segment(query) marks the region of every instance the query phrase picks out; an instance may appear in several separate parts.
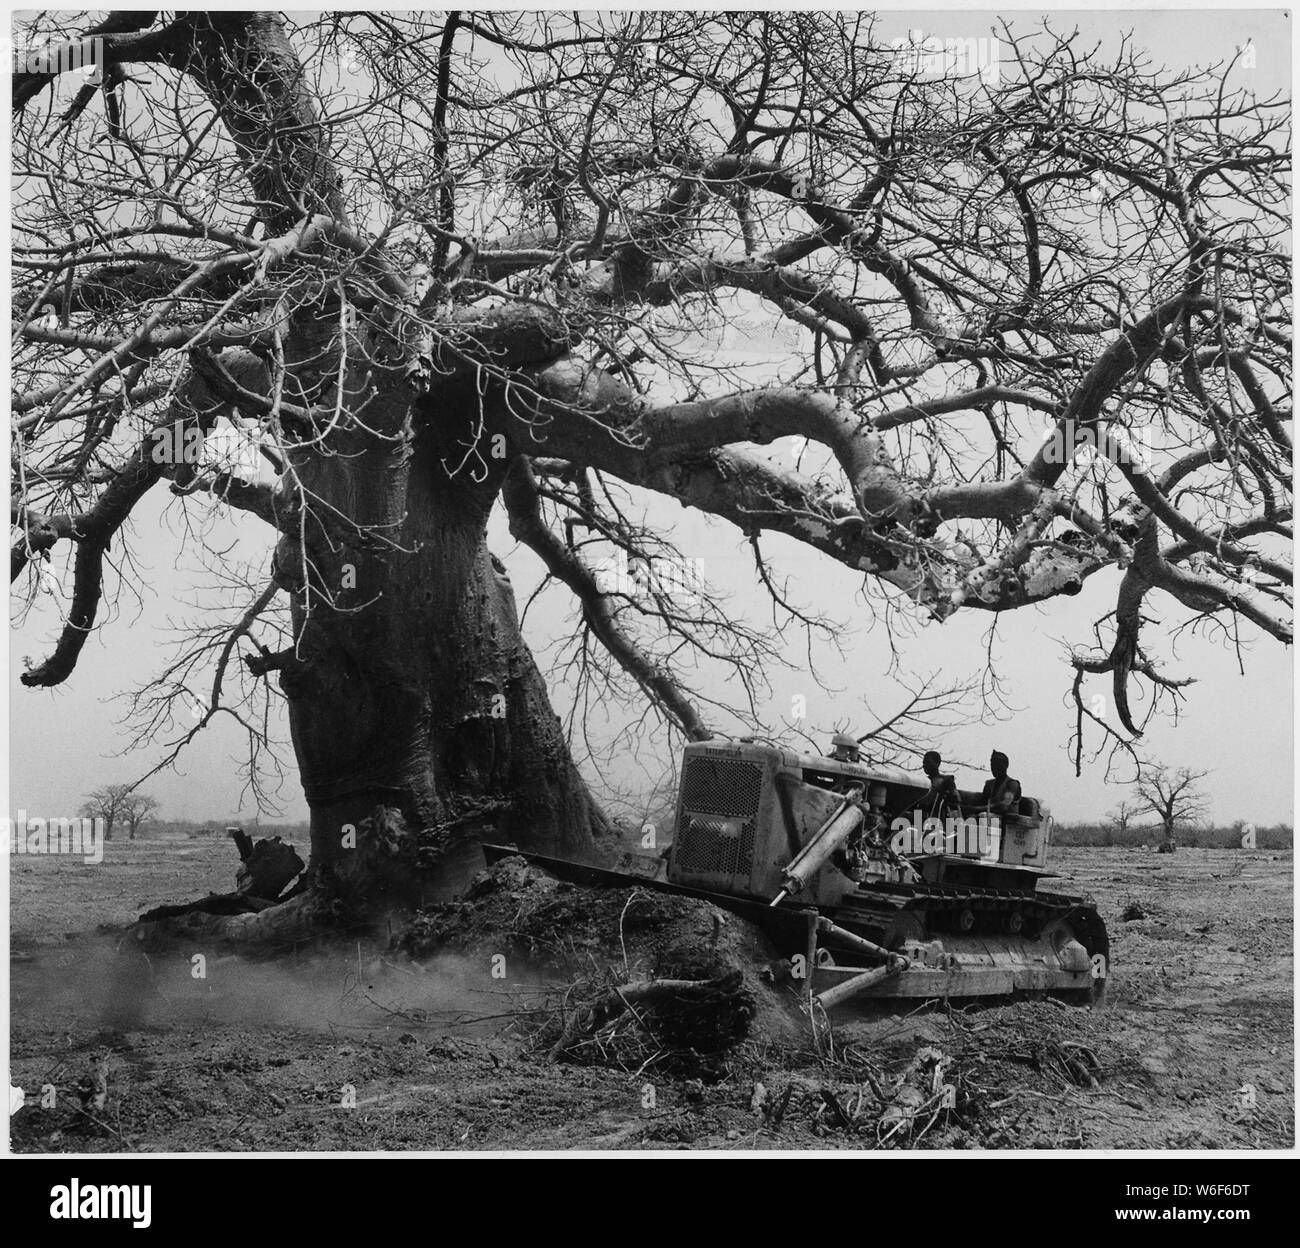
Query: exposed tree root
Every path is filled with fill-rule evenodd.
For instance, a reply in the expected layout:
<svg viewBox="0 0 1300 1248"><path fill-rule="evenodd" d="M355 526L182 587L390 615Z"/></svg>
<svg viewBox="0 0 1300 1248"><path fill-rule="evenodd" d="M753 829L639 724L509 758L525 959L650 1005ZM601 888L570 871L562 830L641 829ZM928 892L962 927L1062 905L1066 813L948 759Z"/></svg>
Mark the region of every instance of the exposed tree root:
<svg viewBox="0 0 1300 1248"><path fill-rule="evenodd" d="M618 986L594 1002L575 1011L569 1019L560 1038L550 1050L549 1056L552 1061L560 1060L579 1037L597 1032L608 1023L629 1011L637 1013L640 1006L652 1011L679 1008L686 1004L699 1006L722 1001L738 993L742 985L742 975L738 970L708 980L690 980L668 979L629 983Z"/></svg>
<svg viewBox="0 0 1300 1248"><path fill-rule="evenodd" d="M219 895L190 906L161 907L144 915L128 931L128 939L149 950L198 941L253 952L270 953L289 949L371 925L358 916L347 914L337 901L315 890L307 890L284 901L240 913L203 908L209 902L224 902L236 894Z"/></svg>

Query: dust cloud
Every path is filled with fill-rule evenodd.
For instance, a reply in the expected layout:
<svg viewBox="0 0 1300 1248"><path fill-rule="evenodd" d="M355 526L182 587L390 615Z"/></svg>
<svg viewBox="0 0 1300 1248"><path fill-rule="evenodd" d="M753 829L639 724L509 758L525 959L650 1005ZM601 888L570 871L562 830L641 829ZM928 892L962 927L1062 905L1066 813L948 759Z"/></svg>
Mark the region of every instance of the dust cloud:
<svg viewBox="0 0 1300 1248"><path fill-rule="evenodd" d="M57 949L43 948L21 956L11 965L11 1014L14 1022L75 1030L94 1027L113 1032L209 1025L281 1028L354 1034L389 1028L467 1035L508 1025L555 989L555 983L512 960L508 974L489 957L445 953L418 963L365 943L270 961L226 954L179 950L145 953L126 939L83 938Z"/></svg>

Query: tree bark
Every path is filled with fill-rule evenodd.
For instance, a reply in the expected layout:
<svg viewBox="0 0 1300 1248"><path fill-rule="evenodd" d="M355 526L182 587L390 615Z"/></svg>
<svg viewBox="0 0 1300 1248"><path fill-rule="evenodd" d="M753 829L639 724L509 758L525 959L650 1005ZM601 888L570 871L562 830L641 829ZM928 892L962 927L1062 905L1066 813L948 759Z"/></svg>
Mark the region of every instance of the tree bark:
<svg viewBox="0 0 1300 1248"><path fill-rule="evenodd" d="M520 632L515 600L506 571L485 544L488 516L509 464L508 457L459 465L485 415L473 388L447 385L430 405L405 413L400 435L387 437L354 427L332 441L329 455L312 448L295 465L300 484L314 500L302 542L282 540L276 556L276 575L292 586L298 653L281 671L302 783L311 810L311 882L366 907L439 899L479 868L478 840L494 839L567 856L589 856L606 823L575 766L540 673ZM328 535L318 521L330 514L349 518L351 536Z"/></svg>

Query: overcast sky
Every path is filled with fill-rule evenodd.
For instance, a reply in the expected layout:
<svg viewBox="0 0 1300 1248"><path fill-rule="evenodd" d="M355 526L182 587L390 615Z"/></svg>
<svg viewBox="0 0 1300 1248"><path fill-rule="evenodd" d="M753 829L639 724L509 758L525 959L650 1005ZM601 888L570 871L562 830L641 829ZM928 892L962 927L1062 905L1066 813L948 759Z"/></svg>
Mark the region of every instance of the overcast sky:
<svg viewBox="0 0 1300 1248"><path fill-rule="evenodd" d="M131 544L146 588L141 602L122 599L109 626L95 633L70 681L54 691L26 690L17 681L22 656L43 657L58 626L56 602L48 597L11 638L11 766L8 814L73 815L89 788L137 777L157 756L146 751L122 757L121 706L112 696L156 673L170 620L178 619L201 576L182 541L178 505L157 489L136 510ZM1290 651L1262 636L1249 647L1241 675L1235 654L1212 639L1186 638L1173 653L1164 628L1154 625L1145 636L1155 652L1170 658L1169 673L1198 677L1177 725L1153 724L1143 750L1160 761L1212 771L1205 785L1215 820L1292 821L1292 668ZM1044 797L1060 820L1100 817L1126 794L1103 783L1102 768L1087 768L1077 780L1065 749L1073 719L1064 641L1085 642L1092 622L1112 608L1119 574L1112 570L1090 578L1083 594L1001 617L992 654L1011 708L1000 721L963 727L932 743L951 761L963 787L974 787L991 747L1007 752L1026 792ZM862 603L854 576L822 557L780 537L764 539L765 553L790 580L791 597L844 622L842 660L827 646L818 653L821 671L840 692L828 694L797 672L774 672L772 705L762 708L769 724L788 719L795 694L807 697L806 730L822 736L843 725L862 733L872 726L864 702L886 715L903 696L885 675L890 663L889 640ZM1125 28L1169 66L1224 59L1248 37L1257 45L1256 93L1264 97L1289 83L1290 20L1280 12L1054 13L1057 29L1074 25L1106 42ZM189 749L176 773L156 777L146 788L161 800L164 816L224 821L239 809L241 738L223 723ZM737 530L662 500L649 500L651 519L670 529L685 556L700 560L709 580L731 593L734 611L756 624L770 618L770 606L754 583L752 555ZM962 611L944 623L919 626L900 642L906 670L956 680L980 674L990 615ZM987 33L995 13L915 14L882 18L885 38L909 29L956 37ZM576 615L564 592L553 589L533 607L525 633L540 655L571 626ZM522 604L541 575L532 552L514 547L498 517L493 524L494 548L506 561ZM640 762L622 757L612 777L625 785L650 784L662 768L663 740L657 740ZM281 795L285 818L306 818L306 806L292 774ZM1165 623L1181 619L1184 610L1158 593L1147 600L1147 614ZM248 535L250 555L262 542L259 521L233 521ZM556 684L552 692L561 715L567 707L566 689ZM610 732L627 712L610 707ZM723 691L716 674L704 690ZM1016 26L1037 20L1026 12Z"/></svg>

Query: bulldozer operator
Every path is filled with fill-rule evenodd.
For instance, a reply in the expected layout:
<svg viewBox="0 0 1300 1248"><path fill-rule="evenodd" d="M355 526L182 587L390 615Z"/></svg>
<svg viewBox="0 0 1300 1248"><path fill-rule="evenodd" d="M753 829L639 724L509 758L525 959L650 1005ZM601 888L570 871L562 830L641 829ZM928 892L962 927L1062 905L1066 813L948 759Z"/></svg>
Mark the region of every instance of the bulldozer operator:
<svg viewBox="0 0 1300 1248"><path fill-rule="evenodd" d="M984 783L981 798L981 809L991 815L996 815L1001 818L1018 815L1022 793L1020 782L1008 775L1009 759L1004 753L993 751L990 758L991 779Z"/></svg>
<svg viewBox="0 0 1300 1248"><path fill-rule="evenodd" d="M962 817L961 804L954 778L950 775L941 773L942 757L937 751L928 751L923 758L923 770L929 781L929 789L918 805L923 819L937 819L942 821L950 817Z"/></svg>

